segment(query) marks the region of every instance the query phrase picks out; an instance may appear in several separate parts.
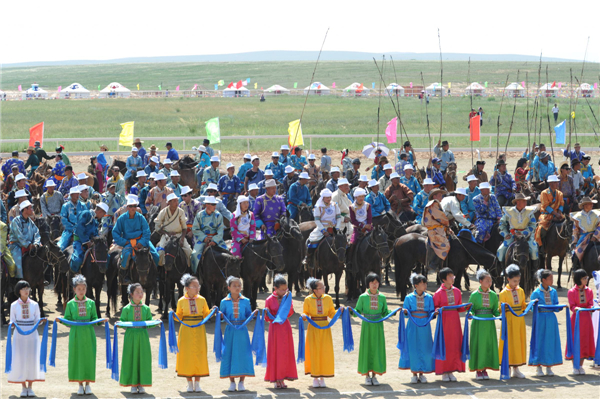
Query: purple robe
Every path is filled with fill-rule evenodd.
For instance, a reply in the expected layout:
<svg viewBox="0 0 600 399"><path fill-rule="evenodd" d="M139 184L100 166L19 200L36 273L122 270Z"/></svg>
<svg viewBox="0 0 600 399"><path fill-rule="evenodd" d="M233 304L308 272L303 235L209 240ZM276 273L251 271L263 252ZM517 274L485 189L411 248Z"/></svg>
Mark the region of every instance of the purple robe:
<svg viewBox="0 0 600 399"><path fill-rule="evenodd" d="M271 237L275 234L275 225L286 212L285 202L282 196L276 195L269 199L265 193L256 199L253 210L256 223L256 227L257 231L261 231L261 239L264 238L264 234L260 228L264 224L267 228L267 235Z"/></svg>

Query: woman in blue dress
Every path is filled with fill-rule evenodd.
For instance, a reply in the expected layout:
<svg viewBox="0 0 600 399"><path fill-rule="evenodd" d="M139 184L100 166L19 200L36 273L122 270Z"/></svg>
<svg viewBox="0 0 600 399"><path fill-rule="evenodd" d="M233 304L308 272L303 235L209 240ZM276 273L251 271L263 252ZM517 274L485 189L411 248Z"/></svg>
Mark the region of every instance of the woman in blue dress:
<svg viewBox="0 0 600 399"><path fill-rule="evenodd" d="M234 392L236 388L235 378L239 378L238 391L245 391L244 381L246 377L255 377L250 339L247 327L236 329L228 324L225 331L224 338L224 348L222 356L220 371L220 378L230 378L230 384L229 391ZM220 307L220 311L234 325L241 325L252 313L250 300L241 295L242 285L240 278L232 276L228 276L227 283L229 291L228 296L221 301ZM259 312L256 309L255 314Z"/></svg>
<svg viewBox="0 0 600 399"><path fill-rule="evenodd" d="M435 361L431 354L433 345L431 326L430 323L422 327L418 326L408 319L406 330L406 337L408 350L401 353L399 365L399 369L410 369L413 375L410 383L427 383L427 379L423 374L435 372ZM427 288L427 279L422 275L413 273L410 279L415 291L407 296L403 305L404 311L409 310L414 318L420 321L428 318L429 314L435 310L433 298L431 295L425 292Z"/></svg>
<svg viewBox="0 0 600 399"><path fill-rule="evenodd" d="M539 309L537 316L535 337L531 336L532 342L535 338L535 343L531 346L529 362L529 366L537 366L536 377L544 376L542 366L546 366L546 376L555 376L551 369L554 366L561 365L563 362L557 316L553 311L549 310ZM559 305L558 296L556 290L551 287L553 283L553 276L551 271L546 269L540 269L537 273L537 277L541 284L531 295L531 301L538 299L538 305Z"/></svg>

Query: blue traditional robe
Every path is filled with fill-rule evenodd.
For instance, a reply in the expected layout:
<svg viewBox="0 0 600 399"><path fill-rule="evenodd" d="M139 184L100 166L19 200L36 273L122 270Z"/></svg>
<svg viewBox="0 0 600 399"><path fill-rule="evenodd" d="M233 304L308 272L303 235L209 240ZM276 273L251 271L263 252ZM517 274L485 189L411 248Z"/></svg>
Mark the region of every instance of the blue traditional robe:
<svg viewBox="0 0 600 399"><path fill-rule="evenodd" d="M469 188L466 189L468 195L464 202L465 207L463 209L463 205L461 202L461 208L464 214L468 217L469 221L474 222L476 214L475 210L475 206L472 200L481 193L480 189L476 186L472 192Z"/></svg>
<svg viewBox="0 0 600 399"><path fill-rule="evenodd" d="M380 192L376 193L372 191L366 196L365 201L372 205L372 217L377 217L389 211L391 207L389 202L385 195Z"/></svg>
<svg viewBox="0 0 600 399"><path fill-rule="evenodd" d="M12 172L12 167L15 165L19 166L18 167L19 173L25 174L24 162L21 160L17 158L9 158L2 166L1 170L3 174L5 180Z"/></svg>
<svg viewBox="0 0 600 399"><path fill-rule="evenodd" d="M300 156L299 158L296 154L289 156L289 164L297 170L302 171L304 170L304 165L305 167L308 163L305 156Z"/></svg>
<svg viewBox="0 0 600 399"><path fill-rule="evenodd" d="M142 146L138 149L138 156L142 161L142 167L145 167L147 164L147 162L145 162L146 157L145 157L147 153L146 149Z"/></svg>
<svg viewBox="0 0 600 399"><path fill-rule="evenodd" d="M113 240L118 246L122 247L121 256L121 263L120 267L127 270L129 258L132 256L133 248L131 244L133 239L144 247L149 249L156 265L159 265L159 254L150 240L151 234L148 223L143 215L137 212L135 213L133 218L130 218L128 211L118 218L112 232L113 236ZM135 253L133 253L133 258L135 261Z"/></svg>
<svg viewBox="0 0 600 399"><path fill-rule="evenodd" d="M536 325L536 336L531 337L532 343L528 365L533 366L543 366L550 367L562 364L563 362L560 337L557 317L555 313L553 312L540 309L537 316ZM545 291L541 285L531 294L531 301L538 299L538 305L558 305L559 303L557 292L554 288L550 287Z"/></svg>
<svg viewBox="0 0 600 399"><path fill-rule="evenodd" d="M292 219L296 219L298 214L298 205L305 204L312 208L312 199L310 195L310 191L306 185L301 185L299 180L291 185L288 195L288 204L287 208L289 212Z"/></svg>
<svg viewBox="0 0 600 399"><path fill-rule="evenodd" d="M283 189L283 196L285 201L287 202L288 200L289 191L291 186L298 181L298 174L294 173L293 177L291 179L287 174L283 179L282 183Z"/></svg>
<svg viewBox="0 0 600 399"><path fill-rule="evenodd" d="M441 186L445 186L446 183L442 173L436 168L434 167L429 167L431 168L427 168L427 177L432 179L435 184L436 185Z"/></svg>
<svg viewBox="0 0 600 399"><path fill-rule="evenodd" d="M55 166L52 170L52 175L49 179L54 181L57 187L60 187L61 182L63 179L65 175L65 170L66 164L62 161L57 161L56 165ZM63 177L61 178L59 180L59 177Z"/></svg>
<svg viewBox="0 0 600 399"><path fill-rule="evenodd" d="M435 360L432 355L433 340L432 337L431 325L429 324L423 327L419 327L409 319L406 328L406 337L408 350L401 353L399 365L399 369L408 369L414 373L432 373L435 369ZM403 307L411 312L414 318L418 320L427 319L428 313L435 310L433 298L430 294L425 292L419 298L415 291L406 297Z"/></svg>
<svg viewBox="0 0 600 399"><path fill-rule="evenodd" d="M68 202L64 203L61 209L61 222L64 228L59 243L60 250L64 250L70 245L72 236L75 231L77 224L78 217L80 213L86 210L86 206L79 201L74 204L70 199Z"/></svg>
<svg viewBox="0 0 600 399"><path fill-rule="evenodd" d="M72 178L66 178L66 177L60 182L60 186L58 190L63 196L64 197L68 196L71 188L76 187L80 184L79 183L75 176L70 177Z"/></svg>
<svg viewBox="0 0 600 399"><path fill-rule="evenodd" d="M225 219L230 220L233 216L232 214L223 203L220 199L217 198L217 200L216 211L220 213ZM203 205L205 200L208 196L201 196L196 199ZM249 208L252 209L252 207Z"/></svg>
<svg viewBox="0 0 600 399"><path fill-rule="evenodd" d="M327 182L326 187L328 189L333 193L338 190L338 181L335 179L332 178Z"/></svg>
<svg viewBox="0 0 600 399"><path fill-rule="evenodd" d="M178 198L179 201L181 201L181 191L183 187L179 184L179 183L175 185L172 181L171 183L167 184L167 187L171 188Z"/></svg>
<svg viewBox="0 0 600 399"><path fill-rule="evenodd" d="M257 231L261 231L261 228L264 224L267 228L266 235L272 237L275 233L275 225L284 214L285 216L286 210L285 203L283 197L276 195L270 198L265 194L257 198L254 205L253 211L256 222L256 227ZM261 238L264 238L264 233L261 232Z"/></svg>
<svg viewBox="0 0 600 399"><path fill-rule="evenodd" d="M227 249L223 236L224 229L223 216L217 211L215 211L209 215L206 210L204 210L196 214L193 224L192 229L195 244L192 253L192 269L194 273L196 273L206 245L204 241L206 237L211 237L212 241L222 248Z"/></svg>
<svg viewBox="0 0 600 399"><path fill-rule="evenodd" d="M159 173L163 173L165 176L167 181L167 185L169 183L171 183L171 177L170 175L173 170L172 168L170 169L168 169L165 167L159 171Z"/></svg>
<svg viewBox="0 0 600 399"><path fill-rule="evenodd" d="M139 191L138 198L139 202L139 206L142 211L143 215L147 215L147 210L146 205L145 205L148 194L151 188L149 184L147 184L140 190Z"/></svg>
<svg viewBox="0 0 600 399"><path fill-rule="evenodd" d="M220 179L220 173L218 168L208 167L210 168L205 169L203 175L202 183L201 194L204 194L207 188L210 183L217 185Z"/></svg>
<svg viewBox="0 0 600 399"><path fill-rule="evenodd" d="M285 166L279 162L276 165L274 162L270 162L265 168L265 170L272 170L273 174L273 178L279 182L285 177Z"/></svg>
<svg viewBox="0 0 600 399"><path fill-rule="evenodd" d="M419 183L414 175L412 175L410 179L407 179L406 176L402 176L400 180L401 183L405 185L414 193L418 193L421 191L421 187Z"/></svg>
<svg viewBox="0 0 600 399"><path fill-rule="evenodd" d="M420 225L422 220L423 214L426 206L428 202L429 193L428 193L423 190L421 190L413 199L412 207L414 211L417 215L415 220L416 224Z"/></svg>
<svg viewBox="0 0 600 399"><path fill-rule="evenodd" d="M225 331L223 342L224 346L220 368L220 378L254 376L253 357L249 334L247 327L237 329L227 324ZM230 294L220 302L220 311L235 325L241 325L252 313L250 300L241 295L236 303L233 301Z"/></svg>
<svg viewBox="0 0 600 399"><path fill-rule="evenodd" d="M488 239L489 239L491 230L493 226L502 216L502 212L496 198L493 194L490 194L488 204L484 203L484 197L480 194L473 199L476 215L475 225L477 230L477 234L476 236L477 242L481 244Z"/></svg>
<svg viewBox="0 0 600 399"><path fill-rule="evenodd" d="M127 172L124 176L124 179L128 179L133 173L135 177L137 174L138 169L142 169L143 167L143 160L139 155L135 157L131 155L127 158L126 163Z"/></svg>
<svg viewBox="0 0 600 399"><path fill-rule="evenodd" d="M23 279L23 270L22 265L23 253L22 248L27 248L31 245L41 245L41 239L38 228L31 219L25 219L21 214L10 223L9 248L16 266L16 278Z"/></svg>
<svg viewBox="0 0 600 399"><path fill-rule="evenodd" d="M516 184L512 176L509 173L501 174L499 172L496 178L492 177L489 182L491 186L495 188L494 193L496 197L501 195L507 200L506 205L510 205L512 200L515 196Z"/></svg>
<svg viewBox="0 0 600 399"><path fill-rule="evenodd" d="M173 148L172 148L168 150L167 157L165 157L171 160L171 161L175 161L180 159L177 151Z"/></svg>
<svg viewBox="0 0 600 399"><path fill-rule="evenodd" d="M246 161L243 165L241 165L238 171L237 175L240 180L243 181L245 180L246 172L250 169L252 168L252 164L250 161Z"/></svg>
<svg viewBox="0 0 600 399"><path fill-rule="evenodd" d="M228 174L223 176L219 180L218 185L218 190L222 195L222 200L224 205L227 206L229 199L230 195L235 194L240 194L243 188L243 184L238 176L234 175L230 178Z"/></svg>
<svg viewBox="0 0 600 399"><path fill-rule="evenodd" d="M279 162L280 163L284 166L284 168L290 164L289 161L290 154L285 155L282 153L280 153Z"/></svg>
<svg viewBox="0 0 600 399"><path fill-rule="evenodd" d="M79 214L73 242L73 253L71 257L70 264L71 269L74 273L78 273L84 260L85 251L83 247L84 244L90 241L90 239L99 235L99 223L95 216L95 211L85 210Z"/></svg>
<svg viewBox="0 0 600 399"><path fill-rule="evenodd" d="M139 198L141 190L148 185L145 183L141 185L139 182L130 187L130 194L137 195L138 197ZM141 204L141 198L140 200L140 206Z"/></svg>
<svg viewBox="0 0 600 399"><path fill-rule="evenodd" d="M150 176L151 173L159 173L159 169L160 170L158 165L153 166L149 164L145 166L144 170L147 175Z"/></svg>

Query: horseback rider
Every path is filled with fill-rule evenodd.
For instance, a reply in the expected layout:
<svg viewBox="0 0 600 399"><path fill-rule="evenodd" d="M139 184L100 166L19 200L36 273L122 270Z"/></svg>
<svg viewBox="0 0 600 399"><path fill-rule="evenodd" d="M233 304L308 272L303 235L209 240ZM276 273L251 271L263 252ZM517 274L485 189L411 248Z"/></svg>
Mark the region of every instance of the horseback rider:
<svg viewBox="0 0 600 399"><path fill-rule="evenodd" d="M171 173L171 182L167 184L167 187L171 189L176 196L177 196L178 200L181 200L181 193L182 187L179 183L181 177L178 171L174 169Z"/></svg>
<svg viewBox="0 0 600 399"><path fill-rule="evenodd" d="M219 179L218 185L218 189L222 198L222 201L225 206L227 206L230 196L236 197L234 196L241 194L243 187L242 183L238 176L235 175L235 167L233 163L228 163L226 166L227 173Z"/></svg>
<svg viewBox="0 0 600 399"><path fill-rule="evenodd" d="M288 194L288 204L287 208L291 218L298 221L298 206L305 205L312 208L312 201L309 190L307 186L309 178L308 174L305 172L301 172L298 177L299 180L291 185Z"/></svg>
<svg viewBox="0 0 600 399"><path fill-rule="evenodd" d="M515 195L516 184L512 176L507 171L506 161L500 159L497 163L492 179L489 182L491 186L495 188L495 195L500 207L507 205L512 201Z"/></svg>
<svg viewBox="0 0 600 399"><path fill-rule="evenodd" d="M337 190L338 182L339 179L341 174L340 169L337 167L332 167L330 174L331 175L331 179L327 182L326 187L328 189L333 193Z"/></svg>
<svg viewBox="0 0 600 399"><path fill-rule="evenodd" d="M181 196L182 200L179 204L179 206L184 212L186 217L187 237L191 239L193 237L192 232L192 227L194 220L196 214L202 210L202 206L200 202L196 199L192 199L192 189L188 186L184 186L182 189Z"/></svg>
<svg viewBox="0 0 600 399"><path fill-rule="evenodd" d="M530 198L519 192L515 197L512 202L515 206L511 207L504 207L504 213L499 224L499 233L505 239L497 251L497 257L500 262L504 262L505 255L509 247L515 240L515 238L525 237L528 241L530 258L534 263L533 269L537 271L539 262L538 255L538 246L534 238L534 232L536 225L535 212L535 208L531 207L527 207L527 202Z"/></svg>
<svg viewBox="0 0 600 399"><path fill-rule="evenodd" d="M274 180L273 175L273 171L268 169L266 169L264 173L265 179L261 181L257 184L257 186L259 190L258 195L263 195L265 192L265 183L271 180Z"/></svg>
<svg viewBox="0 0 600 399"><path fill-rule="evenodd" d="M544 250L544 238L552 222L561 222L564 220L563 209L564 206L563 195L558 189L560 181L557 175L550 175L547 180L549 187L540 194L541 210L541 214L538 221L538 225L535 234L535 238L542 251Z"/></svg>
<svg viewBox="0 0 600 399"><path fill-rule="evenodd" d="M429 201L425 208L421 224L427 228L428 240L426 258L428 267L433 270L440 270L450 250L450 243L447 236L449 221L441 206L441 202L445 194L445 191L437 188L432 190L429 195Z"/></svg>
<svg viewBox="0 0 600 399"><path fill-rule="evenodd" d="M287 200L289 195L289 191L292 185L298 181L298 176L299 176L295 171L293 167L289 165L287 165L284 170L286 175L283 179L282 183L283 187L283 194L284 200Z"/></svg>
<svg viewBox="0 0 600 399"><path fill-rule="evenodd" d="M400 177L400 182L409 188L415 195L419 193L421 189L420 185L417 179L413 173L415 168L410 164L406 164L403 169L404 175Z"/></svg>
<svg viewBox="0 0 600 399"><path fill-rule="evenodd" d="M15 195L17 191L25 190L28 200L31 201L32 199L31 193L27 189L27 178L22 174L18 174L15 178L15 184L12 190L9 194L7 198L7 209L11 209L17 202Z"/></svg>
<svg viewBox="0 0 600 399"><path fill-rule="evenodd" d="M242 195L237 198L237 206L231 221L231 231L232 241L231 252L234 257L241 258L246 245L255 240L256 236L256 223L253 212L249 208L249 202L248 197Z"/></svg>
<svg viewBox="0 0 600 399"><path fill-rule="evenodd" d="M84 246L91 248L93 244L92 240L100 235L99 230L101 220L106 214L108 210L108 206L104 203L99 203L94 210L85 210L78 215L77 224L73 238L73 252L70 261L70 267L73 273L78 273L83 263L86 250L84 250Z"/></svg>
<svg viewBox="0 0 600 399"><path fill-rule="evenodd" d="M390 204L388 200L383 193L379 192L379 183L375 180L370 180L368 184L370 191L368 195L366 196L365 201L369 203L372 207L372 213L374 219L388 212L391 208Z"/></svg>
<svg viewBox="0 0 600 399"><path fill-rule="evenodd" d="M572 244L571 243L573 271L580 268L583 257L590 242L597 243L600 239L600 211L592 209L594 205L598 202L587 197L583 197L579 205L583 210L575 214L572 218L574 222Z"/></svg>
<svg viewBox="0 0 600 399"><path fill-rule="evenodd" d="M337 204L332 201L332 192L328 189L323 189L313 211L316 226L310 234L306 243L307 249L307 253L303 263L310 269L314 269L314 256L317 248L323 237L327 237L333 234L334 228L337 230L341 228L343 221L340 210Z"/></svg>
<svg viewBox="0 0 600 399"><path fill-rule="evenodd" d="M80 173L77 175L78 185L80 186L85 185L88 187L88 191L89 197L91 197L96 193L92 186L91 187L87 185L88 175L87 175L84 173Z"/></svg>
<svg viewBox="0 0 600 399"><path fill-rule="evenodd" d="M353 231L353 226L351 222L350 215L350 207L352 204L352 199L349 195L350 189L349 181L345 178L340 178L338 184L338 189L332 195L332 201L336 203L339 207L342 218L341 230L346 229L346 235L348 240L352 237Z"/></svg>
<svg viewBox="0 0 600 399"><path fill-rule="evenodd" d="M360 239L373 229L372 216L372 206L364 200L368 192L361 188L357 188L354 196L354 200L349 209L351 222L353 227L353 231L350 240L350 246L347 253L347 258L350 265L354 259L354 250Z"/></svg>
<svg viewBox="0 0 600 399"><path fill-rule="evenodd" d="M358 186L359 182L360 175L360 171L359 171L361 164L361 162L359 158L355 158L352 162L352 169L348 170L346 173L346 177L350 184L351 188Z"/></svg>
<svg viewBox="0 0 600 399"><path fill-rule="evenodd" d="M388 187L392 185L391 177L392 173L395 173L398 179L398 183L400 177L397 173L393 172L393 168L391 164L388 163L383 166L383 175L378 179L379 189L380 193L385 193Z"/></svg>
<svg viewBox="0 0 600 399"><path fill-rule="evenodd" d="M107 191L102 194L101 202L106 204L108 207L108 211L103 219L102 223L108 228L112 229L115 223L116 219L114 218L115 214L119 208L126 204L126 199L117 192L115 183L110 182L108 185Z"/></svg>
<svg viewBox="0 0 600 399"><path fill-rule="evenodd" d="M84 207L86 210L92 209L92 204L90 200L89 201L90 195L89 191L94 189L89 186L85 184L77 186L79 191L80 191L79 201Z"/></svg>
<svg viewBox="0 0 600 399"><path fill-rule="evenodd" d="M484 182L479 185L480 192L482 193L473 198L473 202L475 209L476 217L475 224L477 232L476 233L476 239L478 243L482 244L489 239L492 228L495 223L499 221L502 216L502 211L495 196L489 192L491 188L490 183Z"/></svg>
<svg viewBox="0 0 600 399"><path fill-rule="evenodd" d="M455 220L461 226L472 230L474 226L463 213L461 209L461 205L464 201L467 195L465 188L457 188L454 193L456 195L452 196L451 195L444 197L441 201L441 207L447 217L449 221Z"/></svg>
<svg viewBox="0 0 600 399"><path fill-rule="evenodd" d="M108 179L107 184L107 188L112 182L115 186L115 189L117 194L123 197L125 196L125 179L121 177L121 175L120 170L118 166L113 166L111 170L112 170L112 177ZM66 179L63 179L63 184L65 184L64 181Z"/></svg>
<svg viewBox="0 0 600 399"><path fill-rule="evenodd" d="M61 222L64 228L59 242L59 246L62 252L71 244L71 240L76 228L77 224L78 215L87 208L79 201L80 192L78 187L72 187L69 193L71 199L62 205L61 212Z"/></svg>
<svg viewBox="0 0 600 399"><path fill-rule="evenodd" d="M213 184L217 185L220 179L220 172L219 170L220 160L218 156L214 156L210 158L210 167L206 168L203 173L201 194L204 194L209 184Z"/></svg>
<svg viewBox="0 0 600 399"><path fill-rule="evenodd" d="M481 193L481 192L478 186L480 183L475 175L471 175L467 177L468 187L466 190L467 198L461 204L461 208L463 212L469 219L469 221L474 222L476 213L474 204L473 199Z"/></svg>
<svg viewBox="0 0 600 399"><path fill-rule="evenodd" d="M166 207L167 203L166 199L169 194L173 193L173 190L167 186L167 178L163 172L157 174L155 178L156 186L150 190L146 199L146 206L149 212L153 210L156 211L156 207L160 211Z"/></svg>
<svg viewBox="0 0 600 399"><path fill-rule="evenodd" d="M193 275L197 273L198 267L204 253L205 247L218 246L226 251L227 249L223 236L224 229L223 216L216 210L217 202L216 198L209 196L204 200L205 209L196 214L192 229L195 245L191 255Z"/></svg>
<svg viewBox="0 0 600 399"><path fill-rule="evenodd" d="M427 168L427 177L430 178L434 182L435 188L445 187L446 183L443 174L440 170L440 159L436 157L432 158L434 159L430 159L429 164Z"/></svg>
<svg viewBox="0 0 600 399"><path fill-rule="evenodd" d="M163 161L163 168L159 171L159 175L161 172L165 177L166 181L165 185L171 182L171 173L174 169L171 168L173 162L171 159L167 158Z"/></svg>
<svg viewBox="0 0 600 399"><path fill-rule="evenodd" d="M256 228L261 230L261 238L267 236L272 237L278 228L278 222L281 217L286 214L286 209L284 200L282 196L276 195L277 189L277 185L274 180L270 180L265 183L265 193L257 198L253 210L256 223Z"/></svg>
<svg viewBox="0 0 600 399"><path fill-rule="evenodd" d="M118 218L112 231L114 243L121 248L120 261L120 273L125 283L129 280L127 272L130 258L135 260L136 255L135 251L144 248L148 248L153 259L157 266L159 263L159 255L151 241L150 242L151 232L147 220L141 213L137 212L139 202L134 195L129 194L127 201L127 206L128 212L122 215Z"/></svg>
<svg viewBox="0 0 600 399"><path fill-rule="evenodd" d="M17 279L22 279L23 275L22 260L25 253L35 254L41 246L41 239L38 228L33 221L35 216L32 203L27 200L19 204L20 214L10 223L9 247L16 269L14 274Z"/></svg>
<svg viewBox="0 0 600 399"><path fill-rule="evenodd" d="M16 266L11 252L8 248L8 244L7 240L8 236L8 225L1 221L0 222L0 257L5 263L7 267L8 273L11 278L14 278L16 274Z"/></svg>
<svg viewBox="0 0 600 399"><path fill-rule="evenodd" d="M147 176L148 176L144 170L140 170L136 172L137 181L134 185L130 187L130 194L133 194L138 196L139 197L141 192L144 188L146 185Z"/></svg>
<svg viewBox="0 0 600 399"><path fill-rule="evenodd" d="M125 181L126 180L133 175L131 174L136 174L138 170L143 169L143 159L138 155L139 149L134 146L131 150L132 155L128 156L126 161L126 165L127 171L124 177Z"/></svg>
<svg viewBox="0 0 600 399"><path fill-rule="evenodd" d="M156 156L151 156L149 160L149 164L147 165L146 166L144 170L145 172L148 176L152 173L159 173L159 168L158 164L160 159Z"/></svg>
<svg viewBox="0 0 600 399"><path fill-rule="evenodd" d="M486 182L488 182L488 178L487 174L484 170L485 165L486 161L482 160L478 160L477 162L476 160L476 165L466 174L468 175L463 176L463 180L469 181L468 180L469 176L474 176L479 183Z"/></svg>
<svg viewBox="0 0 600 399"><path fill-rule="evenodd" d="M206 199L212 197L216 199L216 209L226 220L231 220L232 214L223 203L220 199L216 198L218 191L216 184L210 183L206 189L205 194L197 198L197 199L201 204L205 204Z"/></svg>
<svg viewBox="0 0 600 399"><path fill-rule="evenodd" d="M159 259L158 266L163 266L165 262L165 253L164 249L170 236L180 236L179 243L186 255L186 267L190 267L190 258L192 253L192 249L185 238L187 231L187 219L184 210L179 207L179 200L176 194L172 193L167 196L168 206L160 211L155 221L155 229L161 236L156 248L159 255Z"/></svg>
<svg viewBox="0 0 600 399"><path fill-rule="evenodd" d="M283 167L287 167L289 163L289 153L290 149L289 146L284 144L285 145L281 145L280 150L281 151L279 160L281 164L285 166Z"/></svg>
<svg viewBox="0 0 600 399"><path fill-rule="evenodd" d="M390 203L391 209L398 215L402 213L410 220L414 220L415 215L411 208L411 205L414 199L414 193L405 185L400 182L400 176L395 172L390 175L391 184L384 190L384 194Z"/></svg>
<svg viewBox="0 0 600 399"><path fill-rule="evenodd" d="M315 164L316 158L314 154L309 154L308 159L309 164L304 167L304 171L308 173L310 179L309 186L316 186L322 179L320 167Z"/></svg>
<svg viewBox="0 0 600 399"><path fill-rule="evenodd" d="M272 170L273 174L273 178L279 182L281 182L285 176L285 167L280 161L279 163L280 158L280 154L277 152L273 152L271 157L272 161L265 167L265 175L267 170Z"/></svg>
<svg viewBox="0 0 600 399"><path fill-rule="evenodd" d="M17 216L21 215L20 214L20 204L25 201L28 200L27 194L25 190L20 190L15 193L14 197L17 202L9 210L7 216L9 225Z"/></svg>
<svg viewBox="0 0 600 399"><path fill-rule="evenodd" d="M20 174L25 174L24 162L19 159L19 151L12 151L12 157L7 160L2 166L1 170L5 180L12 171L13 166L17 166Z"/></svg>
<svg viewBox="0 0 600 399"><path fill-rule="evenodd" d="M365 175L360 175L357 179L357 185L351 189L350 194L350 195L353 199L355 196L355 191L359 188L365 189L365 193L368 189L368 184L369 180L367 176Z"/></svg>
<svg viewBox="0 0 600 399"><path fill-rule="evenodd" d="M421 224L424 210L429 200L429 195L435 184L430 178L423 179L423 189L416 194L413 200L412 207L416 215L415 220L417 224Z"/></svg>
<svg viewBox="0 0 600 399"><path fill-rule="evenodd" d="M576 190L574 185L573 178L570 173L569 161L566 161L561 164L559 175L560 184L558 188L563 195L564 204L564 208L563 212L568 215L572 206L576 201Z"/></svg>
<svg viewBox="0 0 600 399"><path fill-rule="evenodd" d="M547 180L550 176L554 174L556 170L554 164L550 159L550 154L544 151L541 151L532 164L533 174L539 178L539 181L543 181Z"/></svg>

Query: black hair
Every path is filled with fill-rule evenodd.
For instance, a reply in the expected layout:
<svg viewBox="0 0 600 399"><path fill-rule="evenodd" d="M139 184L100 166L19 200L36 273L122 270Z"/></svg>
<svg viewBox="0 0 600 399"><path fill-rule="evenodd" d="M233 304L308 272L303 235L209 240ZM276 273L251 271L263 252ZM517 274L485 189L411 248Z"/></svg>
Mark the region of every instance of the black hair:
<svg viewBox="0 0 600 399"><path fill-rule="evenodd" d="M515 264L510 264L505 270L504 274L507 279L511 279L513 278L521 275L520 267L519 266Z"/></svg>
<svg viewBox="0 0 600 399"><path fill-rule="evenodd" d="M240 281L241 284L241 279L239 277L233 276L229 276L226 281L228 287L230 287L233 282L236 281Z"/></svg>
<svg viewBox="0 0 600 399"><path fill-rule="evenodd" d="M536 272L536 276L539 282L541 283L542 281L543 280L551 276L552 274L552 272L550 270L546 269L540 269Z"/></svg>
<svg viewBox="0 0 600 399"><path fill-rule="evenodd" d="M287 285L287 282L283 275L279 274L276 274L273 280L273 286L274 288L278 288L282 285Z"/></svg>
<svg viewBox="0 0 600 399"><path fill-rule="evenodd" d="M583 278L588 277L588 276L587 272L583 269L579 269L575 271L574 270L573 277L574 283L578 286L582 284L581 282Z"/></svg>
<svg viewBox="0 0 600 399"><path fill-rule="evenodd" d="M73 171L73 169L71 165L67 165L65 168L65 171L70 170L68 171Z"/></svg>
<svg viewBox="0 0 600 399"><path fill-rule="evenodd" d="M400 155L400 159L406 159L408 158L408 154L404 153L403 153L401 154Z"/></svg>
<svg viewBox="0 0 600 399"><path fill-rule="evenodd" d="M30 288L30 284L25 280L21 280L17 282L15 286L15 293L19 298L20 296L20 291L24 288Z"/></svg>
<svg viewBox="0 0 600 399"><path fill-rule="evenodd" d="M542 143L541 142L538 146L538 148L543 147L541 146L546 147L546 145Z"/></svg>
<svg viewBox="0 0 600 399"><path fill-rule="evenodd" d="M322 147L324 148L321 148L321 151L324 155L327 151L327 148L326 147Z"/></svg>
<svg viewBox="0 0 600 399"><path fill-rule="evenodd" d="M313 291L318 288L318 283L321 281L318 279L310 277L306 282L306 286L309 287L310 290Z"/></svg>
<svg viewBox="0 0 600 399"><path fill-rule="evenodd" d="M447 279L448 275L452 274L453 275L455 274L453 270L448 267L447 267L440 269L439 276L440 280L443 281Z"/></svg>
<svg viewBox="0 0 600 399"><path fill-rule="evenodd" d="M132 296L135 291L138 287L141 288L142 288L141 284L139 283L131 283L133 284L129 284L127 288L127 292L129 296Z"/></svg>
<svg viewBox="0 0 600 399"><path fill-rule="evenodd" d="M479 269L476 274L477 279L481 282L483 280L487 277L491 277L490 273L483 269Z"/></svg>
<svg viewBox="0 0 600 399"><path fill-rule="evenodd" d="M57 155L54 157L59 158L62 160L63 157L62 154L58 153L60 154L55 154Z"/></svg>
<svg viewBox="0 0 600 399"><path fill-rule="evenodd" d="M520 158L517 162L517 166L515 167L519 168L523 167L528 161L528 159L526 158Z"/></svg>
<svg viewBox="0 0 600 399"><path fill-rule="evenodd" d="M204 138L203 143L210 144L210 140L206 139L205 140Z"/></svg>
<svg viewBox="0 0 600 399"><path fill-rule="evenodd" d="M410 281L414 288L418 283L425 282L426 284L427 280L426 277L420 274L412 273L410 277Z"/></svg>
<svg viewBox="0 0 600 399"><path fill-rule="evenodd" d="M189 274L190 273L187 273L183 275L180 281L181 284L185 287L189 287L194 280L199 281L197 277Z"/></svg>
<svg viewBox="0 0 600 399"><path fill-rule="evenodd" d="M299 147L295 147L294 149L294 153L299 152L297 151L301 151L303 150L302 148L298 146Z"/></svg>
<svg viewBox="0 0 600 399"><path fill-rule="evenodd" d="M378 274L374 273L369 273L366 277L366 285L368 286L371 282L376 281L381 285L381 278Z"/></svg>

